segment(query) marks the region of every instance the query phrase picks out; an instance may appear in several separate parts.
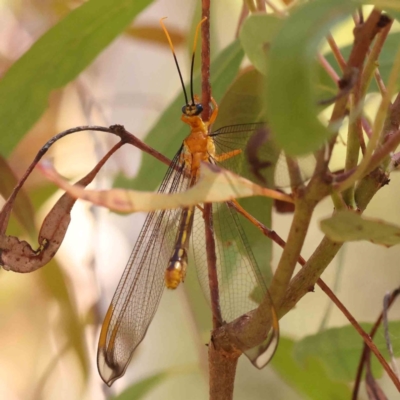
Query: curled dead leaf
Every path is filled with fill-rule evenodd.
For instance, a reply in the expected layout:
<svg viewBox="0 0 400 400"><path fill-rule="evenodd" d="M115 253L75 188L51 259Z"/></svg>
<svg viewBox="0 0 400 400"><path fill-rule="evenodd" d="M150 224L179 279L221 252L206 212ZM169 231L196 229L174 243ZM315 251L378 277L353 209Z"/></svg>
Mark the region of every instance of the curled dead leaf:
<svg viewBox="0 0 400 400"><path fill-rule="evenodd" d="M5 232L7 224L14 202L16 195L22 184L20 182L14 190L12 194L3 207L0 213L0 266L7 270L22 273L27 273L35 271L46 264L53 258L60 246L63 240L71 220L70 213L72 208L77 199L66 192L53 207L44 220L39 233L38 241L39 245L35 251L30 244L13 236L7 236ZM100 169L109 158L122 144L122 141L111 149L93 169L88 174L75 184L80 187L86 187L95 177Z"/></svg>

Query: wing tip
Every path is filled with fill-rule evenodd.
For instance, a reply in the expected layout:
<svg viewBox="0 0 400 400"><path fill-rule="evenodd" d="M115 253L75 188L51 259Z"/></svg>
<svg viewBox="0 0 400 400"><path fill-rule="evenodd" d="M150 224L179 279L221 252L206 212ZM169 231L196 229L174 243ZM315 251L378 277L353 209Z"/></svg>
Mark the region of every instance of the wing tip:
<svg viewBox="0 0 400 400"><path fill-rule="evenodd" d="M99 373L102 379L106 385L110 387L115 381L124 375L126 368L121 369L118 365L110 365L105 358L101 348L99 348L97 361L97 365Z"/></svg>

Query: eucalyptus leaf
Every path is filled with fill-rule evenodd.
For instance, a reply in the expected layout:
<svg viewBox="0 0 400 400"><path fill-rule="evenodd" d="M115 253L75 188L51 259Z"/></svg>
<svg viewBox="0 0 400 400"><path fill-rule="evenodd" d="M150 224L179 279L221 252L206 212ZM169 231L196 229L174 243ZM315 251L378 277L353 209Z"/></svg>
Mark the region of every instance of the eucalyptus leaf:
<svg viewBox="0 0 400 400"><path fill-rule="evenodd" d="M382 220L367 218L351 211L339 211L331 217L321 221L321 230L332 240L338 242L354 241L367 240L371 242L389 247L400 243L400 227L389 223Z"/></svg>
<svg viewBox="0 0 400 400"><path fill-rule="evenodd" d="M169 375L167 372L160 372L136 382L130 386L117 396L112 398L111 400L140 400L154 388L164 381Z"/></svg>
<svg viewBox="0 0 400 400"><path fill-rule="evenodd" d="M52 91L62 87L75 78L132 22L133 18L152 2L151 0L98 0L85 2L79 7L74 10L37 40L32 46L7 72L0 82L0 130L2 134L0 140L0 152L7 157L24 135L42 115L48 105L48 98Z"/></svg>
<svg viewBox="0 0 400 400"><path fill-rule="evenodd" d="M300 365L293 357L293 350L295 346L295 342L286 337L280 337L280 341L279 346L271 362L271 366L281 377L285 381L294 389L305 395L310 399L315 400L348 399L352 396L349 388L346 384L332 380L327 374L322 367L321 360L315 358L309 359Z"/></svg>
<svg viewBox="0 0 400 400"><path fill-rule="evenodd" d="M317 334L308 336L301 340L295 343L293 352L294 358L304 366L308 359L318 361L331 379L338 381L352 382L355 378L357 369L364 343L362 339L352 326L348 325L340 328L332 328ZM398 334L400 327L400 321L390 322L389 329L394 334L390 337L397 356L399 355L398 350L400 347L400 338ZM382 354L388 359L383 331L380 328L375 336L374 342ZM378 363L373 355L371 355L373 375L377 378L382 375L383 367ZM371 330L372 324L360 324L367 333Z"/></svg>
<svg viewBox="0 0 400 400"><path fill-rule="evenodd" d="M255 14L248 17L244 22L240 32L240 38L242 46L247 56L257 70L263 74L267 73L267 60L270 44L284 21L273 15L261 14ZM331 98L337 94L337 85L331 78L322 66L318 63L318 75L319 79L315 82L317 94L316 95L318 99ZM332 65L336 64L332 54L329 60Z"/></svg>
<svg viewBox="0 0 400 400"><path fill-rule="evenodd" d="M273 15L261 14L256 14L248 17L243 24L239 35L242 46L247 56L257 70L263 74L265 74L267 66L266 61L267 56L270 43L283 23L283 20Z"/></svg>
<svg viewBox="0 0 400 400"><path fill-rule="evenodd" d="M300 155L309 153L318 149L330 136L328 129L321 124L316 116L318 112L315 83L317 68L316 52L321 41L334 25L350 15L356 6L347 0L322 0L307 3L299 8L288 18L283 23L271 45L269 53L267 71L267 82L265 93L268 120L277 144L291 155Z"/></svg>

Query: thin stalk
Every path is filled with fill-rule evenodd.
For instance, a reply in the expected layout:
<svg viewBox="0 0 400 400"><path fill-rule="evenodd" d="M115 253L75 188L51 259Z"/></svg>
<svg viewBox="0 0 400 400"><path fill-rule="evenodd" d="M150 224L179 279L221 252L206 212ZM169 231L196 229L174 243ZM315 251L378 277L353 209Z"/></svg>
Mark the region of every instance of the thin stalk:
<svg viewBox="0 0 400 400"><path fill-rule="evenodd" d="M353 94L350 99L351 109L349 118L350 122L348 126L347 144L346 151L345 167L344 171L347 172L354 170L358 164L359 155L361 143L364 143L360 112L360 108L362 100L360 97L360 80L358 79L353 91ZM354 200L355 184L353 185L343 192L343 199L348 206L353 209L356 205Z"/></svg>
<svg viewBox="0 0 400 400"><path fill-rule="evenodd" d="M361 79L361 94L364 95L367 93L367 90L370 83L378 66L378 59L393 23L393 21L387 24L377 36L377 37L367 58L363 71ZM381 94L383 95L386 90L385 88L381 88Z"/></svg>
<svg viewBox="0 0 400 400"><path fill-rule="evenodd" d="M233 398L234 385L237 362L240 352L225 351L219 348L214 346L212 338L209 347L209 396L210 400L229 400ZM208 18L202 25L201 33L202 37L201 69L202 83L202 100L203 110L202 117L204 121L209 121L211 114L211 109L210 105L211 99L210 72L210 0L202 0L202 18ZM222 319L219 307L219 301L218 282L216 268L216 263L215 244L211 225L212 217L212 210L211 205L204 204L205 220L207 261L209 270L210 282L210 289L212 300L213 321L214 331L222 325Z"/></svg>
<svg viewBox="0 0 400 400"><path fill-rule="evenodd" d="M342 191L350 187L367 172L373 153L377 147L378 143L380 142L386 117L391 103L391 97L393 96L400 70L400 49L397 53L389 79L387 87L388 87L386 95L382 98L373 126L372 135L368 143L365 155L355 172L348 178L344 181L338 184L335 189L339 191Z"/></svg>
<svg viewBox="0 0 400 400"><path fill-rule="evenodd" d="M202 107L203 105L202 119L205 121L209 121L211 114L211 109L210 105L211 99L210 71L210 0L202 0L202 19L207 18L201 27L202 46L201 57L201 65L202 87Z"/></svg>
<svg viewBox="0 0 400 400"><path fill-rule="evenodd" d="M364 344L363 352L360 358L359 365L358 365L356 377L352 395L352 400L357 400L359 388L366 358L369 353L368 345ZM371 330L369 334L370 338L373 339L378 330L383 318L383 311L382 311ZM399 290L397 289L392 293L388 306L389 307L392 305L394 301L399 294Z"/></svg>
<svg viewBox="0 0 400 400"><path fill-rule="evenodd" d="M257 9L253 0L245 0L248 10L252 13L254 13L258 10Z"/></svg>
<svg viewBox="0 0 400 400"><path fill-rule="evenodd" d="M286 290L291 279L305 239L314 208L316 203L308 200L307 198L297 199L295 203L295 210L290 230L287 241L270 286L270 291L275 307L279 310L281 304L283 300Z"/></svg>
<svg viewBox="0 0 400 400"><path fill-rule="evenodd" d="M336 42L331 34L327 34L327 41L336 60L342 72L345 70L346 66L346 62L344 58L341 53L340 49L337 45Z"/></svg>
<svg viewBox="0 0 400 400"><path fill-rule="evenodd" d="M222 318L220 306L219 289L217 270L217 261L214 232L213 227L212 204L206 203L204 206L203 216L204 216L206 250L207 257L208 275L213 321L213 330L218 329L222 324Z"/></svg>

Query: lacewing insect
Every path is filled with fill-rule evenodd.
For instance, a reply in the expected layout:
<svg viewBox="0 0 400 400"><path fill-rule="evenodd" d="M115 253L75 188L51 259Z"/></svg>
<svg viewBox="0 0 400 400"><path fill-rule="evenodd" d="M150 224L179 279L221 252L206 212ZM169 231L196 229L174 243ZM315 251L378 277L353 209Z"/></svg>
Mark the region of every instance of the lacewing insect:
<svg viewBox="0 0 400 400"><path fill-rule="evenodd" d="M208 205L211 209L209 222L204 220L204 205L173 210L162 210L149 213L146 219L108 310L100 334L97 361L99 373L108 386L124 374L135 350L144 337L157 309L164 287L175 289L185 279L190 242L200 284L213 309L213 317L219 319L220 323L229 322L255 308L268 291L240 222L239 209L244 213L239 204L234 202ZM198 182L202 161L218 165L242 175L249 176L251 169L244 153L249 138L264 127L264 123L257 123L227 126L209 134L209 128L217 117L218 109L216 102L212 99L213 112L208 122L203 121L200 115L203 109L193 93L193 68L197 38L203 19L197 26L194 42L191 66L190 100L187 94L171 40L162 20L160 22L165 32L177 67L185 98L181 120L190 126L190 132L173 159L159 188L159 192L173 193L186 190ZM205 231L205 223L212 225L216 252L216 268L217 302L211 291L208 276ZM278 336L278 325L275 317L273 332L262 345L246 354L257 367L263 367L270 358L271 348L275 349Z"/></svg>

